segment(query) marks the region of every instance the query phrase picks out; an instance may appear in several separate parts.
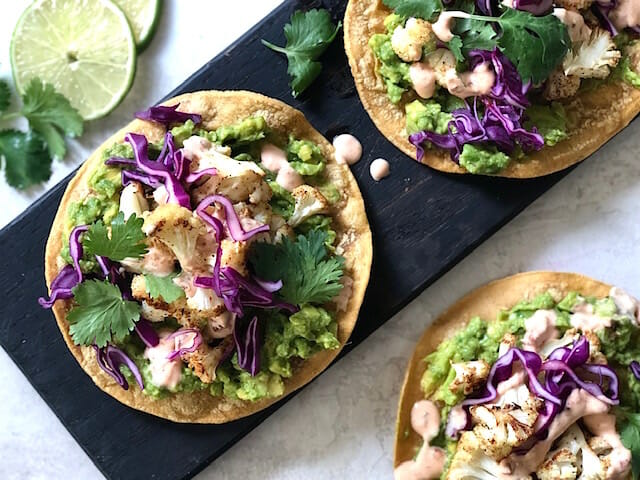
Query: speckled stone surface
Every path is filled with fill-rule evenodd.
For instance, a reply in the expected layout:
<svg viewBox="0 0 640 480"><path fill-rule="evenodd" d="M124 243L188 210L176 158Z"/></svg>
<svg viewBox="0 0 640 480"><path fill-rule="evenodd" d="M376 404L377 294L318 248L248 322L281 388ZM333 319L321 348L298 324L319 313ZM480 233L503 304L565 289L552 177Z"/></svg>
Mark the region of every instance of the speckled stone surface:
<svg viewBox="0 0 640 480"><path fill-rule="evenodd" d="M640 230L637 207L640 203L640 123L636 122L501 230L347 356L204 471L196 478L209 479L285 480L339 478L389 479L392 475L392 453L396 405L405 365L417 338L434 317L463 294L489 280L526 270L545 269L580 272L623 287L640 296ZM88 133L72 151L74 160L125 122L136 108L153 102L276 4L275 0L236 0L226 8L225 15L238 15L234 26L205 0L184 2L178 11L177 0L169 1L156 38L141 58L133 92L110 118L88 126ZM101 478L99 472L1 349L0 354L0 479L78 479ZM10 30L14 20L0 19L0 32ZM181 50L192 51L193 59L174 59ZM3 225L19 212L19 208L9 215L3 210L0 216ZM168 72L170 78L154 84L159 71ZM4 185L0 185L3 205L9 196ZM29 192L31 202L41 192ZM216 29L211 23L224 27L222 33ZM178 29L192 21L191 27Z"/></svg>

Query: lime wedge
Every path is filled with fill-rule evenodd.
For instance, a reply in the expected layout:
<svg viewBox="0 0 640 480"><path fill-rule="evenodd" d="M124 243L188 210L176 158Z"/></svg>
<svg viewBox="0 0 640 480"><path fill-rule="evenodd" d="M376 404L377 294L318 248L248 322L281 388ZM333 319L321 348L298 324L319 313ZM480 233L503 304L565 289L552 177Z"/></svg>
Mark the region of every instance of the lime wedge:
<svg viewBox="0 0 640 480"><path fill-rule="evenodd" d="M102 117L114 109L130 89L134 77L136 61L136 48L134 38L125 15L111 0L36 0L24 12L17 23L12 36L10 51L12 70L17 89L22 92L30 79L36 77L53 85L58 92L64 95L86 120Z"/></svg>
<svg viewBox="0 0 640 480"><path fill-rule="evenodd" d="M113 0L125 13L129 21L136 43L139 52L146 48L154 33L157 25L161 6L161 0Z"/></svg>

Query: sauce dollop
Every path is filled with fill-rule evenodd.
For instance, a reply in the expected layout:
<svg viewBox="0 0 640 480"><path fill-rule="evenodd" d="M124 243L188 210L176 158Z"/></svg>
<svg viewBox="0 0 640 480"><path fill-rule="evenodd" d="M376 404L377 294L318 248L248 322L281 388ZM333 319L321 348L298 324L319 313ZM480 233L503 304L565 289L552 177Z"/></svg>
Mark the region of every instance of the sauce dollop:
<svg viewBox="0 0 640 480"><path fill-rule="evenodd" d="M291 167L287 159L286 153L281 149L271 144L266 144L262 147L261 154L261 161L264 166L271 171L277 174L276 179L276 183L286 190L291 192L297 187L305 183L301 175Z"/></svg>
<svg viewBox="0 0 640 480"><path fill-rule="evenodd" d="M432 402L428 400L422 400L413 405L411 413L411 423L413 430L423 438L424 442L415 460L405 461L394 469L394 480L429 480L439 478L443 470L446 458L444 450L440 448L430 446L429 443L438 433L440 425L440 412L436 405Z"/></svg>
<svg viewBox="0 0 640 480"><path fill-rule="evenodd" d="M468 18L469 14L461 11L446 11L441 13L436 22L432 26L432 31L439 40L446 43L452 40L454 36L453 32L451 30L455 18Z"/></svg>
<svg viewBox="0 0 640 480"><path fill-rule="evenodd" d="M616 419L615 415L607 414L598 414L584 417L584 422L586 426L594 435L603 439L612 449L610 453L606 456L608 460L607 465L606 478L613 480L626 478L630 471L631 461L631 453L622 443L620 436L616 430Z"/></svg>
<svg viewBox="0 0 640 480"><path fill-rule="evenodd" d="M453 95L460 98L465 98L475 96L487 95L491 90L495 83L496 78L495 74L487 62L478 65L470 72L458 74L455 69L451 69L447 72L445 77L448 91Z"/></svg>
<svg viewBox="0 0 640 480"><path fill-rule="evenodd" d="M616 28L620 30L629 27L635 27L640 25L640 3L636 0L618 0L616 5L609 15L610 18Z"/></svg>
<svg viewBox="0 0 640 480"><path fill-rule="evenodd" d="M419 62L414 62L409 69L409 75L414 89L421 98L428 99L434 96L436 88L436 74L434 69L427 63Z"/></svg>
<svg viewBox="0 0 640 480"><path fill-rule="evenodd" d="M390 167L389 162L382 158L378 158L373 161L370 166L370 175L375 181L379 181L386 177L390 174Z"/></svg>
<svg viewBox="0 0 640 480"><path fill-rule="evenodd" d="M160 340L157 346L145 348L144 357L148 359L153 384L159 387L165 387L171 389L175 388L181 380L182 368L182 363L180 358L173 360L168 360L168 356L175 350L175 343L174 339L169 339L170 331L164 331L159 334Z"/></svg>
<svg viewBox="0 0 640 480"><path fill-rule="evenodd" d="M343 164L352 165L358 162L362 155L362 145L356 137L350 134L342 134L335 137L334 138L332 143L335 149L336 163Z"/></svg>

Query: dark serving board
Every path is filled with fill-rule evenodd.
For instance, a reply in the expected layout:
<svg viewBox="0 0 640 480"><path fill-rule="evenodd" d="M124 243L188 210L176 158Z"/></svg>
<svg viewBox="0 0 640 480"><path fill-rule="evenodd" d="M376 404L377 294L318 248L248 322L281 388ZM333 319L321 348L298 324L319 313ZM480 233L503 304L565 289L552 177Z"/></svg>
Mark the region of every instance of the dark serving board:
<svg viewBox="0 0 640 480"><path fill-rule="evenodd" d="M340 37L323 57L324 69L320 77L300 100L295 100L290 96L284 58L260 45L261 37L284 44L282 28L299 3L286 2L222 53L204 66L167 97L186 92L204 89L249 89L280 99L302 110L312 124L329 138L338 133L349 131L360 139L364 147L364 158L352 168L364 197L374 237L374 264L370 284L357 326L344 353L352 349L477 246L560 179L563 173L527 181L447 175L436 172L405 157L380 135L362 107L354 88ZM69 177L48 193L16 220L0 232L0 289L6 298L0 304L0 343L97 466L109 479L190 478L254 428L287 400L251 417L220 426L174 424L125 407L99 390L78 366L64 344L50 311L39 309L36 298L45 293L42 259L48 231ZM369 162L376 157L388 158L392 166L392 175L378 184L368 174ZM305 2L303 7L322 6L329 8L336 19L341 18L347 2L343 1Z"/></svg>

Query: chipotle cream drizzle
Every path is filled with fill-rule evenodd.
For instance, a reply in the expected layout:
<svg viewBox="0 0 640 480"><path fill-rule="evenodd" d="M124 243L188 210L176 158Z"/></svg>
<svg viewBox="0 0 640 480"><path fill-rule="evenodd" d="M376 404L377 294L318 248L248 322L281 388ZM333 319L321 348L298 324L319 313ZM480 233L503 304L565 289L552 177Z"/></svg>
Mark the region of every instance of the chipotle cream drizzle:
<svg viewBox="0 0 640 480"><path fill-rule="evenodd" d="M428 400L422 400L413 405L411 413L411 425L414 431L420 435L423 439L424 443L415 459L404 462L394 469L394 480L429 480L439 478L443 470L446 459L446 455L443 449L430 446L429 442L438 434L440 426L440 412L436 405L432 402Z"/></svg>
<svg viewBox="0 0 640 480"><path fill-rule="evenodd" d="M342 134L335 137L334 138L332 143L334 147L335 151L336 162L340 164L345 164L352 165L358 162L362 155L362 145L356 137L350 134Z"/></svg>
<svg viewBox="0 0 640 480"><path fill-rule="evenodd" d="M409 75L414 89L420 98L428 99L434 96L437 84L435 71L428 63L420 62L414 62L409 69Z"/></svg>
<svg viewBox="0 0 640 480"><path fill-rule="evenodd" d="M262 147L261 154L261 162L267 169L277 174L276 181L281 187L291 192L297 187L304 184L302 176L292 168L287 159L286 153L281 149L271 144L266 144Z"/></svg>
<svg viewBox="0 0 640 480"><path fill-rule="evenodd" d="M453 32L451 30L453 27L454 18L468 18L470 14L460 11L446 11L441 13L436 22L432 26L432 31L439 40L446 43L452 40L454 36Z"/></svg>
<svg viewBox="0 0 640 480"><path fill-rule="evenodd" d="M476 66L473 71L458 74L455 69L450 69L445 76L446 83L448 91L453 95L460 98L465 98L474 96L487 95L491 90L495 83L496 78L495 74L487 62L485 62Z"/></svg>
<svg viewBox="0 0 640 480"><path fill-rule="evenodd" d="M390 167L389 162L382 158L378 158L373 161L370 166L370 175L375 181L379 181L386 177L390 174Z"/></svg>
<svg viewBox="0 0 640 480"><path fill-rule="evenodd" d="M584 422L586 426L594 435L602 438L607 444L611 446L612 450L607 456L609 462L605 477L610 480L614 480L626 478L629 473L631 462L631 452L623 445L620 437L616 430L616 417L611 414L597 414L584 417Z"/></svg>

